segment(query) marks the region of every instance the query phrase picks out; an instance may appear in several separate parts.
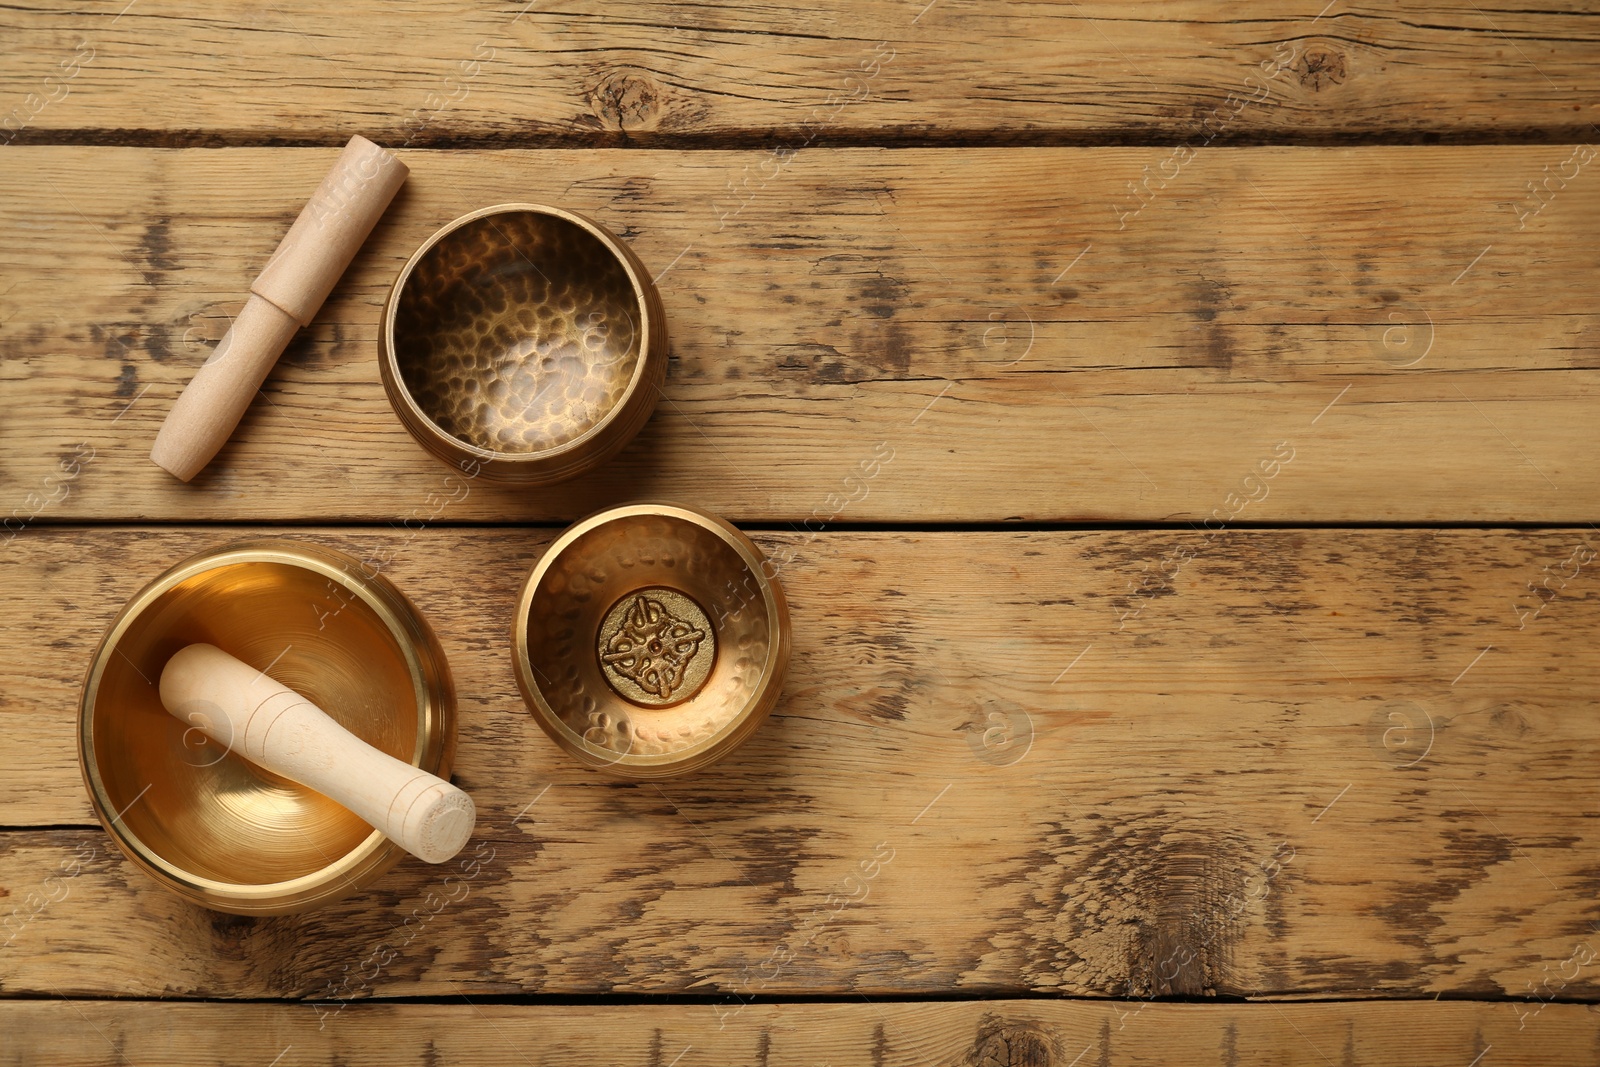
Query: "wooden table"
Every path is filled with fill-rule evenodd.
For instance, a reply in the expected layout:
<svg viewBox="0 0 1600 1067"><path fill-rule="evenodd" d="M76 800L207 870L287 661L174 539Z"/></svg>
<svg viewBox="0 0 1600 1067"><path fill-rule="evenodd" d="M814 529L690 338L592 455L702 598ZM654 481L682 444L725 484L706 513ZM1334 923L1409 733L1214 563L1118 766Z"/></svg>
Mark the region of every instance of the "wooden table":
<svg viewBox="0 0 1600 1067"><path fill-rule="evenodd" d="M954 1064L1600 1063L1600 788L1597 784L1600 434L1600 165L1595 162L1600 23L1584 0L1512 10L1461 0L1012 4L855 2L584 5L283 3L226 7L98 0L0 12L0 138L1 547L0 1060L37 1063ZM245 920L187 906L131 867L93 820L74 752L80 678L103 627L128 596L180 557L260 530L389 558L387 572L438 628L461 690L457 781L477 798L483 873L443 907L436 870L410 860L362 895L304 917ZM378 308L406 255L439 224L477 206L532 198L588 212L627 238L660 281L674 344L665 397L644 434L598 476L534 493L482 487L435 515L443 469L411 440L385 402L375 357ZM577 768L539 732L516 692L506 634L518 583L558 528L591 510L640 495L694 502L740 523L769 551L786 550L796 649L784 701L751 743L710 774L655 786L614 782ZM147 461L156 429L315 183L353 131L402 150L412 178L314 324L292 345L218 462L189 486Z"/></svg>

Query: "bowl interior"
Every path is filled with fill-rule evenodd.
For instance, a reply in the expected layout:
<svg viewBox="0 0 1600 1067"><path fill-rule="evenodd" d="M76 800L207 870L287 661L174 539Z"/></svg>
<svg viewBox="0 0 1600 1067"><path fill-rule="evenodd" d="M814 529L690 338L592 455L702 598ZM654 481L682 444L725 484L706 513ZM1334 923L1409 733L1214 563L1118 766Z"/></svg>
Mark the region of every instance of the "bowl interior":
<svg viewBox="0 0 1600 1067"><path fill-rule="evenodd" d="M321 572L287 563L251 561L222 564L181 581L128 621L107 656L90 715L89 752L113 815L154 854L182 874L238 886L268 885L315 874L359 848L375 831L351 812L323 796L245 761L166 712L156 686L169 656L192 642L211 642L310 699L353 733L398 759L414 760L427 719L417 683L395 636L368 603Z"/></svg>
<svg viewBox="0 0 1600 1067"><path fill-rule="evenodd" d="M489 452L517 455L550 451L573 441L603 422L624 398L640 358L644 317L631 277L620 258L601 238L567 217L516 208L478 217L441 236L413 265L396 302L392 342L399 378L421 412L447 435Z"/></svg>
<svg viewBox="0 0 1600 1067"><path fill-rule="evenodd" d="M762 580L734 546L712 529L669 514L622 516L583 532L549 561L529 601L527 651L532 672L531 682L564 729L601 750L611 762L663 762L716 741L749 713L771 659L774 623L761 592Z"/></svg>

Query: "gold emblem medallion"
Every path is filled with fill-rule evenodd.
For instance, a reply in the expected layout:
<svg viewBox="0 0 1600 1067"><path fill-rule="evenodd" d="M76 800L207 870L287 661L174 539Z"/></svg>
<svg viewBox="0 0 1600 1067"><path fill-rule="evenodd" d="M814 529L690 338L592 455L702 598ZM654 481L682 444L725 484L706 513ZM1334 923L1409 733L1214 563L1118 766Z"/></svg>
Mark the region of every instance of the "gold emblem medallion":
<svg viewBox="0 0 1600 1067"><path fill-rule="evenodd" d="M632 591L615 603L605 616L598 635L597 652L605 678L613 690L630 702L647 707L667 707L692 697L707 680L716 657L714 630L704 610L694 601L680 592L662 586Z"/></svg>

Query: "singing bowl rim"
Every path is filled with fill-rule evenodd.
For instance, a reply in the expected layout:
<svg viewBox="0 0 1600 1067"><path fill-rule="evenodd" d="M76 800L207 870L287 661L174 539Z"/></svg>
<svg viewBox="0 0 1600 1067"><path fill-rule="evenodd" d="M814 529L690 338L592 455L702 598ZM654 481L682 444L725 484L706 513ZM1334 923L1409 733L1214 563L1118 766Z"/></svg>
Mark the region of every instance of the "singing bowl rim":
<svg viewBox="0 0 1600 1067"><path fill-rule="evenodd" d="M86 670L78 716L78 750L80 766L96 817L123 853L156 881L183 898L210 909L240 915L279 915L309 911L364 889L402 859L406 852L375 828L352 849L315 872L272 883L239 883L204 877L173 864L134 833L118 815L107 793L94 743L95 711L103 675L112 654L143 612L183 581L228 565L263 563L300 567L336 581L360 598L388 628L402 653L414 690L425 701L417 710L417 739L409 762L446 779L451 775L456 737L456 705L453 681L439 640L419 610L381 573L366 574L363 566L348 554L323 546L281 538L252 538L197 552L158 575L126 602L105 630Z"/></svg>
<svg viewBox="0 0 1600 1067"><path fill-rule="evenodd" d="M699 771L711 766L741 746L774 709L781 695L791 651L791 621L786 597L775 574L769 577L762 567L767 558L745 533L728 521L691 505L667 501L638 501L595 512L564 530L544 551L526 579L513 620L512 633L516 680L526 703L539 726L563 750L591 769L629 780L661 779ZM759 686L738 714L712 736L688 748L668 753L623 756L593 743L571 729L549 704L536 682L529 647L528 622L539 587L548 571L573 544L590 532L610 523L663 516L688 522L713 534L736 552L761 591L770 634Z"/></svg>
<svg viewBox="0 0 1600 1067"><path fill-rule="evenodd" d="M546 204L514 202L483 207L453 219L430 235L410 256L391 287L380 318L380 371L387 396L405 426L427 450L449 463L481 463L486 474L547 484L569 478L611 458L636 435L653 411L656 397L645 392L646 385L659 387L665 377L665 315L660 296L643 262L621 238L599 223L578 212ZM578 227L598 240L627 274L641 322L638 356L629 383L617 402L585 432L559 445L533 452L505 452L481 447L444 430L416 401L400 369L396 346L396 322L403 293L416 268L435 247L462 227L487 216L523 212L553 217Z"/></svg>

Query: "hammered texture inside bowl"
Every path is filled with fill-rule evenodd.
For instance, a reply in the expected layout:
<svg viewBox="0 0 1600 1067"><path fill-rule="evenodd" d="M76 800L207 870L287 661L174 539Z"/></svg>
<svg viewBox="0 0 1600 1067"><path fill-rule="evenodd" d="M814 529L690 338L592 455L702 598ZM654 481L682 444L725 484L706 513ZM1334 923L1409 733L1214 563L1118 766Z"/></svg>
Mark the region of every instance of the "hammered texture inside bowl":
<svg viewBox="0 0 1600 1067"><path fill-rule="evenodd" d="M444 433L487 451L515 455L561 448L597 426L623 401L641 354L643 315L629 274L615 253L593 233L561 216L517 209L478 217L445 234L416 262L398 297L393 338L394 353L402 383L423 413Z"/></svg>
<svg viewBox="0 0 1600 1067"><path fill-rule="evenodd" d="M586 529L536 568L533 588L525 597L527 688L548 719L541 724L592 765L642 777L679 773L713 762L743 740L773 705L787 656L787 614L779 591L774 601L761 593L768 580L729 540L744 535L674 513L642 514L624 512ZM631 607L644 619L640 597L657 612L673 602L656 591L680 594L702 610L670 609L665 620L691 636L708 622L715 633L691 642L695 661L675 666L690 683L676 701L646 700L635 687L611 682L606 678L619 613Z"/></svg>

